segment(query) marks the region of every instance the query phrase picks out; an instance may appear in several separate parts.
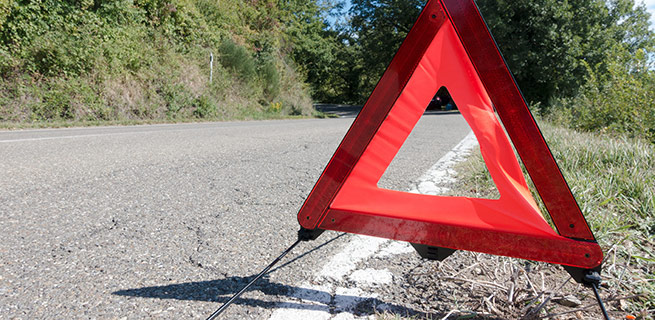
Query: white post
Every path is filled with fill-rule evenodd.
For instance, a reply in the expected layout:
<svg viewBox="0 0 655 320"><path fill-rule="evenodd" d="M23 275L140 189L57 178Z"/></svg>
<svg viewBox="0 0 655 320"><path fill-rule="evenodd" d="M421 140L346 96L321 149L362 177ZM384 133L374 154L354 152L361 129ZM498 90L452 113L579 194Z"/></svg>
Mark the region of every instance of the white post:
<svg viewBox="0 0 655 320"><path fill-rule="evenodd" d="M209 62L210 68L210 73L209 82L211 85L213 78L213 62L214 58L213 53L210 52L210 64Z"/></svg>

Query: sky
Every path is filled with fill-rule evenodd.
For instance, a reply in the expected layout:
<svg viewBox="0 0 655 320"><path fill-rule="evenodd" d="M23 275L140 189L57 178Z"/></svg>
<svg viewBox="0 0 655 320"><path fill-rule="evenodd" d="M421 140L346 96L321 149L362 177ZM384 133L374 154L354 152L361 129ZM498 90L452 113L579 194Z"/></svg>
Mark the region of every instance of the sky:
<svg viewBox="0 0 655 320"><path fill-rule="evenodd" d="M648 11L651 15L651 29L655 30L655 0L646 0L642 1L644 2L648 10Z"/></svg>
<svg viewBox="0 0 655 320"><path fill-rule="evenodd" d="M649 13L651 14L651 29L655 31L655 0L642 0L645 4ZM351 0L346 0L345 2L346 6L344 7L349 8L351 4ZM638 3L641 2L639 1L641 0L634 1ZM330 22L333 23L333 21Z"/></svg>
<svg viewBox="0 0 655 320"><path fill-rule="evenodd" d="M636 3L643 2L646 6L648 11L651 15L651 30L655 30L655 0L637 0ZM345 0L345 7L346 9L350 8L351 4L351 0ZM328 19L331 24L334 24L334 20L336 20L332 17Z"/></svg>

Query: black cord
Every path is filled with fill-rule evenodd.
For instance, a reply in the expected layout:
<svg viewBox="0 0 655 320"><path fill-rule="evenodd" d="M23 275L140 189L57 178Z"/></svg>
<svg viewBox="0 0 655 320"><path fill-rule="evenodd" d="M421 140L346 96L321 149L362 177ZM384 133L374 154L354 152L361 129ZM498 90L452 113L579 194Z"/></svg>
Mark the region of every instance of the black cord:
<svg viewBox="0 0 655 320"><path fill-rule="evenodd" d="M286 255L304 239L300 238L288 248L278 257L270 264L264 269L253 279L243 288L233 296L218 309L207 318L207 320L213 320L224 311L226 310L229 305L230 305L253 284L258 280L265 274Z"/></svg>
<svg viewBox="0 0 655 320"><path fill-rule="evenodd" d="M594 282L591 283L595 295L601 310L606 320L611 320L605 308L602 300L599 294L597 286L598 284Z"/></svg>
<svg viewBox="0 0 655 320"><path fill-rule="evenodd" d="M593 290L601 310L606 320L611 320L605 308L602 300L599 294L598 289L601 283L601 277L599 271L593 270L588 270L584 276L582 280L584 284L591 286Z"/></svg>

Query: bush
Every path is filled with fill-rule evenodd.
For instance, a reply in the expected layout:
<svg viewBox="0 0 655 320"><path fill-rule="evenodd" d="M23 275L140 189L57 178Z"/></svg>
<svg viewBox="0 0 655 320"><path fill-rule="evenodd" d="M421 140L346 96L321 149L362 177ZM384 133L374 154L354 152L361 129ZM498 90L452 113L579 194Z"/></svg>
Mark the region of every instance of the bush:
<svg viewBox="0 0 655 320"><path fill-rule="evenodd" d="M264 92L268 100L272 100L276 98L279 94L280 88L280 76L272 59L267 59L262 65L260 69L260 76L263 82L263 86Z"/></svg>
<svg viewBox="0 0 655 320"><path fill-rule="evenodd" d="M272 2L225 0L119 0L97 1L90 0L70 1L44 0L32 1L0 0L0 120L13 122L30 121L74 121L205 118L218 119L249 119L284 116L291 113L311 114L311 102L295 69L281 70L284 65L284 34L278 26L284 14L294 13L290 8L284 13ZM217 61L214 65L214 82L209 85L208 52L216 53ZM278 101L282 104L278 113L267 112L267 106Z"/></svg>
<svg viewBox="0 0 655 320"><path fill-rule="evenodd" d="M589 131L624 133L632 137L639 137L655 143L655 73L646 67L646 56L641 52L641 56L637 55L632 62L626 62L627 59L615 59L610 62L607 74L589 68L589 76L586 83L574 97L556 99L553 104L554 108L547 117L550 120L577 129Z"/></svg>
<svg viewBox="0 0 655 320"><path fill-rule="evenodd" d="M226 68L230 70L243 80L251 80L255 78L256 73L255 60L244 47L237 44L229 39L225 39L219 47L221 64Z"/></svg>
<svg viewBox="0 0 655 320"><path fill-rule="evenodd" d="M204 95L194 99L193 104L194 108L193 114L198 118L209 118L217 116L218 109L216 104L212 102L210 98Z"/></svg>

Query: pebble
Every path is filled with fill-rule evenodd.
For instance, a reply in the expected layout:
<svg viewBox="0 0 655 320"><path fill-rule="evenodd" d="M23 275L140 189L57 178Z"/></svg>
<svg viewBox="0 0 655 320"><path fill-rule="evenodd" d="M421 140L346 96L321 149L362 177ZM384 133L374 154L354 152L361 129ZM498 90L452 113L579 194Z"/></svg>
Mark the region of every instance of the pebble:
<svg viewBox="0 0 655 320"><path fill-rule="evenodd" d="M567 295L562 298L558 299L555 299L555 302L568 307L576 307L582 304L582 302L576 297L572 295Z"/></svg>

